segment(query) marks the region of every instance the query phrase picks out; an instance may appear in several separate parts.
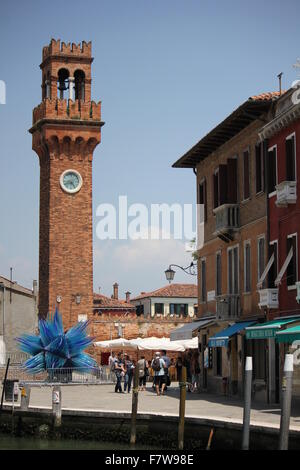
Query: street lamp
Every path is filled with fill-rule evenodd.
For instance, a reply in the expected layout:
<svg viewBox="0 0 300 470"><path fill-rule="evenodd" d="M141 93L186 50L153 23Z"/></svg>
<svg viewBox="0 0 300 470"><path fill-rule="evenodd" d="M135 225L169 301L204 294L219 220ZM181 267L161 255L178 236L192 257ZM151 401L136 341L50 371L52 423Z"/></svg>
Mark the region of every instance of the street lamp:
<svg viewBox="0 0 300 470"><path fill-rule="evenodd" d="M176 267L180 269L186 273L186 274L193 275L197 275L197 264L196 264L193 261L189 266L185 267L184 267L174 264L170 265L168 269L166 270L165 271L166 278L169 283L170 283L173 281L175 274L176 271L172 269L172 267Z"/></svg>

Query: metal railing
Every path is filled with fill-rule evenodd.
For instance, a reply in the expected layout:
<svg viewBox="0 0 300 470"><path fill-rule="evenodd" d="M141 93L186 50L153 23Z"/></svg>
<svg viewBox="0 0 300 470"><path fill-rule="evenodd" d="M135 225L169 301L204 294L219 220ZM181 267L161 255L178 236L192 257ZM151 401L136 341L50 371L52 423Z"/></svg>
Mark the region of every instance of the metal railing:
<svg viewBox="0 0 300 470"><path fill-rule="evenodd" d="M6 367L6 365L9 358L10 360L10 366L17 366L22 364L31 357L27 354L22 352L7 352L5 353L0 353L0 368L2 367Z"/></svg>
<svg viewBox="0 0 300 470"><path fill-rule="evenodd" d="M49 369L37 374L32 374L23 369L19 366L13 366L8 368L7 380L14 381L18 381L20 384L25 383L40 385L46 385L55 383L72 385L73 384L105 384L114 383L115 379L115 375L108 366L101 366L97 368L87 370L86 368L71 368ZM2 384L5 374L5 367L0 366L0 381Z"/></svg>
<svg viewBox="0 0 300 470"><path fill-rule="evenodd" d="M214 209L214 213L216 217L216 222L215 231L218 233L225 233L232 230L237 230L239 227L239 206L236 204L224 204Z"/></svg>

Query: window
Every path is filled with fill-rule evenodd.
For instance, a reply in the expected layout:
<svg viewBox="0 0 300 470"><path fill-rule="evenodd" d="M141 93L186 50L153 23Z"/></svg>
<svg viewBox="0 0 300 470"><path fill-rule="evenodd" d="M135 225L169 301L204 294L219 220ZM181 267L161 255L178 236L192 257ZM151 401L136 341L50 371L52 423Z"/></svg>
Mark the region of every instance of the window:
<svg viewBox="0 0 300 470"><path fill-rule="evenodd" d="M175 314L177 316L187 316L188 314L188 304L181 304L177 303L179 304L170 304L170 314L173 315Z"/></svg>
<svg viewBox="0 0 300 470"><path fill-rule="evenodd" d="M264 185L263 156L263 147L262 143L260 143L256 145L255 150L255 159L256 169L255 167L256 175L256 193L262 192L264 189Z"/></svg>
<svg viewBox="0 0 300 470"><path fill-rule="evenodd" d="M244 292L248 293L249 292L251 291L251 246L249 241L246 241L244 247Z"/></svg>
<svg viewBox="0 0 300 470"><path fill-rule="evenodd" d="M201 262L201 300L202 302L206 302L206 296L207 298L206 289L206 263L205 259L202 259Z"/></svg>
<svg viewBox="0 0 300 470"><path fill-rule="evenodd" d="M296 171L295 152L295 134L292 135L286 138L285 146L286 152L286 181L296 181Z"/></svg>
<svg viewBox="0 0 300 470"><path fill-rule="evenodd" d="M238 294L239 290L239 285L238 281L239 275L239 267L238 252L238 248L237 246L228 249L228 294Z"/></svg>
<svg viewBox="0 0 300 470"><path fill-rule="evenodd" d="M203 213L203 218L201 215L201 222L206 221L207 219L207 195L206 184L206 180L204 179L201 183L200 181L199 188L198 203L201 205L203 205L203 211L201 210L200 214L202 215Z"/></svg>
<svg viewBox="0 0 300 470"><path fill-rule="evenodd" d="M237 203L237 158L229 158L227 161L227 181L228 185L227 190L227 202L230 203Z"/></svg>
<svg viewBox="0 0 300 470"><path fill-rule="evenodd" d="M222 274L221 263L221 252L217 252L216 255L216 295L218 296L222 294L221 278Z"/></svg>
<svg viewBox="0 0 300 470"><path fill-rule="evenodd" d="M162 303L155 303L155 314L163 314L164 310L164 304Z"/></svg>
<svg viewBox="0 0 300 470"><path fill-rule="evenodd" d="M136 312L137 316L143 315L144 313L144 305L137 305L136 308Z"/></svg>
<svg viewBox="0 0 300 470"><path fill-rule="evenodd" d="M214 204L214 208L218 207L228 202L228 187L227 183L228 179L227 165L225 164L221 164L215 172L213 176L213 192Z"/></svg>
<svg viewBox="0 0 300 470"><path fill-rule="evenodd" d="M276 287L275 282L276 277L277 279L278 271L278 243L279 242L275 241L271 243L270 244L270 258L274 253L274 260L270 268L269 272L268 285L271 289Z"/></svg>
<svg viewBox="0 0 300 470"><path fill-rule="evenodd" d="M213 175L213 194L214 208L218 207L219 205L219 170L216 170L214 174Z"/></svg>
<svg viewBox="0 0 300 470"><path fill-rule="evenodd" d="M258 249L257 247L258 255L258 281L259 281L264 271L265 267L265 239L264 237L260 237L258 240Z"/></svg>
<svg viewBox="0 0 300 470"><path fill-rule="evenodd" d="M244 192L243 197L244 201L250 197L250 169L249 154L249 150L247 150L243 152L243 188Z"/></svg>
<svg viewBox="0 0 300 470"><path fill-rule="evenodd" d="M297 280L297 235L295 234L293 235L289 235L287 239L287 256L291 249L293 249L293 255L287 267L286 278L287 276L287 286L293 286L296 284Z"/></svg>
<svg viewBox="0 0 300 470"><path fill-rule="evenodd" d="M276 150L276 146L275 146L268 150L268 192L271 193L275 191L276 190L277 180L277 161Z"/></svg>

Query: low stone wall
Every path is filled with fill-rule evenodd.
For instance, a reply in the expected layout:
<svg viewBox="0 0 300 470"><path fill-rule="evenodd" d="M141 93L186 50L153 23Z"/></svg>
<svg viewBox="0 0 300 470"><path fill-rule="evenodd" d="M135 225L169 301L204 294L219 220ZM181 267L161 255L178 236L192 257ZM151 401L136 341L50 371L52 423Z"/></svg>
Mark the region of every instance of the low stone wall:
<svg viewBox="0 0 300 470"><path fill-rule="evenodd" d="M130 431L130 413L120 412L87 411L75 410L63 410L61 428L53 428L51 410L32 408L25 412L15 409L13 416L10 408L6 406L0 417L0 432L13 433L20 436L29 435L49 439L57 439L70 438L82 440L115 441L129 443ZM242 425L240 424L208 419L187 417L185 421L185 450L196 450L205 449L210 431L213 427L214 432L211 449L216 450L228 449L237 450L241 449ZM146 414L140 413L137 420L137 444L156 446L165 449L177 449L178 416L164 416L156 414ZM279 430L263 426L252 425L250 436L250 448L257 450L274 450L278 448ZM289 449L299 449L300 441L300 431L290 431Z"/></svg>

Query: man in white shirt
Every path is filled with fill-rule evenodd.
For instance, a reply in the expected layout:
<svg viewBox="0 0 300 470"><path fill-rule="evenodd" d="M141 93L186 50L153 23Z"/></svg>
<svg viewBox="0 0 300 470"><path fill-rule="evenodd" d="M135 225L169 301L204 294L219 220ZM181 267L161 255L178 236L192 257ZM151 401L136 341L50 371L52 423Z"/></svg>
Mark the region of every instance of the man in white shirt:
<svg viewBox="0 0 300 470"><path fill-rule="evenodd" d="M109 366L111 371L115 370L114 369L114 364L116 361L115 352L111 352L110 356L109 357L108 364Z"/></svg>

